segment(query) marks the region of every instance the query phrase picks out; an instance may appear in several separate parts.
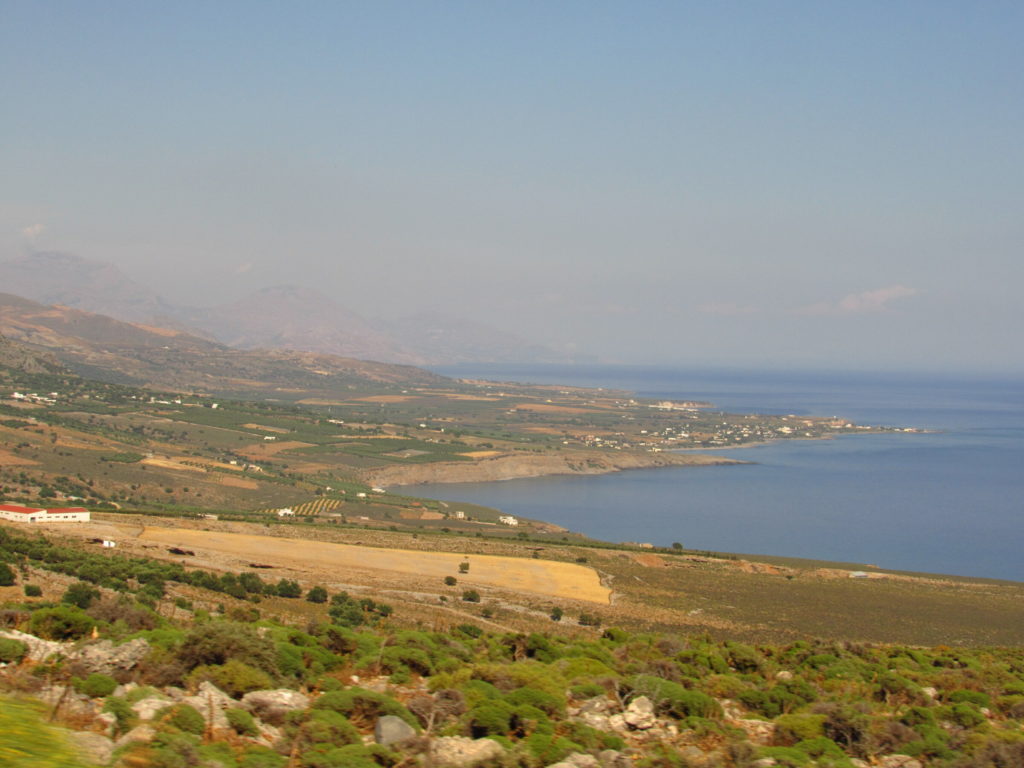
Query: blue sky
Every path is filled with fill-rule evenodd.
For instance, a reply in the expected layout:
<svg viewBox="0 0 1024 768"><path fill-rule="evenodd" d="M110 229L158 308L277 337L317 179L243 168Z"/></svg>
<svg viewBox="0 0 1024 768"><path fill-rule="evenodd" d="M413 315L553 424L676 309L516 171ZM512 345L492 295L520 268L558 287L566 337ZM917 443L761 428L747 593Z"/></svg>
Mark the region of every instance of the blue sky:
<svg viewBox="0 0 1024 768"><path fill-rule="evenodd" d="M0 259L40 248L108 260L180 301L211 303L269 285L292 282L324 290L358 313L383 317L430 309L462 314L556 346L629 362L884 368L1022 369L1024 187L1024 6L1018 2L797 3L565 2L47 3L0 1L0 94L4 117L0 159Z"/></svg>

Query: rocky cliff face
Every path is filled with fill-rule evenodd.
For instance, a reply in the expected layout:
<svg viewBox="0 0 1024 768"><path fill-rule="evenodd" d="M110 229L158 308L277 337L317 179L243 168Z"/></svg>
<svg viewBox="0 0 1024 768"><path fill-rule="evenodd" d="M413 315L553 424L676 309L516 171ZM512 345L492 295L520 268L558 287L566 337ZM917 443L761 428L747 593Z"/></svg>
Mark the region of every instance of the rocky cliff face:
<svg viewBox="0 0 1024 768"><path fill-rule="evenodd" d="M442 462L412 465L396 465L365 470L362 477L373 485L388 486L434 483L482 482L542 476L579 474L586 475L610 473L627 469L650 468L668 466L700 466L745 463L736 460L703 454L651 453L631 453L574 452L565 454L525 455L510 454L471 462Z"/></svg>
<svg viewBox="0 0 1024 768"><path fill-rule="evenodd" d="M0 366L20 370L30 374L55 373L62 371L62 367L55 357L47 353L34 351L11 341L0 333Z"/></svg>

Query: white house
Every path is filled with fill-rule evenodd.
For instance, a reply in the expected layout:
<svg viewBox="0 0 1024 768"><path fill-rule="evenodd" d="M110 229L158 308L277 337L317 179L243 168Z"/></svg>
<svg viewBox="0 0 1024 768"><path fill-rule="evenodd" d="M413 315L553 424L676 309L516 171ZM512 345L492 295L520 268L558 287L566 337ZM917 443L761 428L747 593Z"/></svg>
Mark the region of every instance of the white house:
<svg viewBox="0 0 1024 768"><path fill-rule="evenodd" d="M518 526L519 522L514 516L508 515L503 515L499 517L499 522L506 525L511 526Z"/></svg>
<svg viewBox="0 0 1024 768"><path fill-rule="evenodd" d="M295 514L294 510L290 508L282 508L277 510L277 516L282 517L290 516L294 516Z"/></svg>
<svg viewBox="0 0 1024 768"><path fill-rule="evenodd" d="M0 519L23 523L44 522L89 522L91 513L83 507L74 507L43 509L11 504L1 504L0 509Z"/></svg>

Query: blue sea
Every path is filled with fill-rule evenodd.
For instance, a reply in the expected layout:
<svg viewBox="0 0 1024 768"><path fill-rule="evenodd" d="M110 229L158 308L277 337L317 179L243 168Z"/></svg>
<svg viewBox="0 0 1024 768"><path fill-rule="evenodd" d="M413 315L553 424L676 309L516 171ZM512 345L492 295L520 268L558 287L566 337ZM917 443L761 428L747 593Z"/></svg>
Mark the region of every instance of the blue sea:
<svg viewBox="0 0 1024 768"><path fill-rule="evenodd" d="M1024 379L924 375L686 370L607 366L533 366L477 365L439 368L444 375L626 389L651 398L705 400L724 411L847 417L861 424L913 427L935 431L925 434L850 435L831 440L786 441L724 451L724 455L756 463L750 465L639 470L599 476L552 477L491 483L418 486L423 495L496 507L510 514L544 520L609 541L681 542L687 548L751 554L779 555L877 565L884 568L1024 581Z"/></svg>

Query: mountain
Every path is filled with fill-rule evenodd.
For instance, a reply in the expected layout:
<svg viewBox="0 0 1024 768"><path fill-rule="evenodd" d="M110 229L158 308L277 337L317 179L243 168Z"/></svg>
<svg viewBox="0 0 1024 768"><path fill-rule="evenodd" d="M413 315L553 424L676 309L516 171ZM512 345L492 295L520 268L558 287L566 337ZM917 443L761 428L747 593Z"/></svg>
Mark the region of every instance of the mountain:
<svg viewBox="0 0 1024 768"><path fill-rule="evenodd" d="M129 278L114 265L69 254L53 252L42 252L0 262L0 285L5 292L18 295L45 304L55 304L107 315L131 322L151 322L157 317L173 315L173 309L156 292Z"/></svg>
<svg viewBox="0 0 1024 768"><path fill-rule="evenodd" d="M344 308L330 297L317 291L294 286L279 286L264 289L227 305L206 309L179 312L177 317L187 324L202 328L227 345L242 349L267 348L288 349L402 363L421 364L427 362L428 358Z"/></svg>
<svg viewBox="0 0 1024 768"><path fill-rule="evenodd" d="M259 395L298 399L313 393L345 392L370 386L391 385L403 387L444 383L444 377L410 366L364 361L331 355L285 350L239 350L173 329L124 322L106 316L62 306L48 306L0 292L0 334L31 349L46 351L74 372L94 379L182 391L196 390L232 395Z"/></svg>
<svg viewBox="0 0 1024 768"><path fill-rule="evenodd" d="M528 342L515 335L492 327L485 323L445 314L424 312L388 322L382 322L377 325L416 351L425 360L433 364L475 362L567 362L566 357L545 346Z"/></svg>
<svg viewBox="0 0 1024 768"><path fill-rule="evenodd" d="M18 343L12 342L0 333L0 368L11 368L31 374L58 373L62 371L63 367L52 354L35 351Z"/></svg>
<svg viewBox="0 0 1024 768"><path fill-rule="evenodd" d="M344 308L335 298L318 291L295 286L269 287L231 303L209 308L186 308L169 303L155 291L128 277L112 264L64 253L46 252L0 261L0 290L46 305L55 305L95 313L126 322L158 326L241 349L285 349L414 365L468 362L566 362L566 356L480 322L443 314L422 313L403 318L369 321Z"/></svg>

